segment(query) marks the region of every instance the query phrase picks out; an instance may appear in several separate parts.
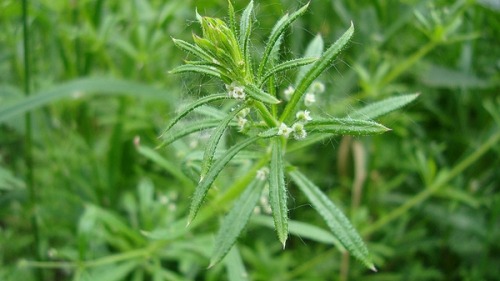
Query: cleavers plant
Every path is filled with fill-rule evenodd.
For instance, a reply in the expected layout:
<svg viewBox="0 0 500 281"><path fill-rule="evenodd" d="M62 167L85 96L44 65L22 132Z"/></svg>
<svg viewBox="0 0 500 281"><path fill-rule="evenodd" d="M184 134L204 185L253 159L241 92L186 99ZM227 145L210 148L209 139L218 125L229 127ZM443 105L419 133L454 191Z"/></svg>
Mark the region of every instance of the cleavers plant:
<svg viewBox="0 0 500 281"><path fill-rule="evenodd" d="M186 107L168 124L162 136L164 146L186 135L203 130L210 130L211 134L206 145L201 162L198 168L199 180L193 196L188 218L188 225L194 220L209 190L218 176L236 155L244 151L251 151L255 156L253 169L249 169L247 177L253 179L241 190L236 190L239 197L223 220L215 241L210 266L220 262L228 253L248 221L266 185L269 190L269 200L277 235L284 248L288 235L288 217L286 176L301 190L328 226L343 247L370 269L375 270L367 248L360 236L340 209L310 180L286 159L287 151L299 149L333 135L371 135L386 132L388 128L371 120L405 105L415 99L417 95L407 95L388 99L368 106L343 118L328 118L314 115L306 108L315 101L314 93L323 92L325 87L317 79L333 62L352 37L354 28L352 24L338 40L323 52L323 40L318 36L313 40L306 53L306 57L284 61L278 59L285 31L297 18L305 13L309 4L290 14L283 16L272 29L260 59L256 60L251 48L250 36L252 32L254 5L252 0L244 10L238 26L233 4L229 1L229 19L227 23L220 19L195 14L202 29L202 36L193 35L194 44L174 38L174 44L195 58L174 69L170 73L195 72L218 78L225 84L225 92L204 96ZM190 112L204 108L215 102L223 102L229 105L222 115L207 114L206 120L188 123L175 131L174 126ZM215 153L225 133L230 130L238 131L237 142L221 153ZM298 77L295 86L280 85L279 73L298 69ZM282 99L276 93L285 88Z"/></svg>

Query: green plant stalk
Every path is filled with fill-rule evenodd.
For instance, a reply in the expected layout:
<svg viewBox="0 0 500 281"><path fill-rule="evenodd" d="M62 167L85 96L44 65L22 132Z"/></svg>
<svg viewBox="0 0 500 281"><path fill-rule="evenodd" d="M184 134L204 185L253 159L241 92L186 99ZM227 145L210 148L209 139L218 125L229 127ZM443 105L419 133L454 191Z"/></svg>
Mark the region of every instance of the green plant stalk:
<svg viewBox="0 0 500 281"><path fill-rule="evenodd" d="M32 122L31 113L28 111L25 115L25 160L27 172L26 177L27 177L26 182L29 194L30 216L31 226L33 233L34 244L32 247L33 254L37 260L41 260L40 243L40 237L36 211L37 211L37 196L35 186L34 170L33 151ZM28 5L27 0L23 0L22 5L23 42L24 68L24 90L26 96L30 96L30 90L31 78L29 43L28 9ZM38 280L43 280L42 272L37 270L36 273Z"/></svg>
<svg viewBox="0 0 500 281"><path fill-rule="evenodd" d="M258 110L261 116L269 127L274 127L278 126L278 123L271 113L270 113L268 109L262 102L258 101L254 101L254 104Z"/></svg>
<svg viewBox="0 0 500 281"><path fill-rule="evenodd" d="M380 219L373 224L361 231L362 235L367 236L378 230L390 222L405 214L412 208L421 203L438 191L448 182L457 176L476 161L491 148L500 141L500 132L498 132L492 136L470 155L459 163L451 170L442 177L434 181L430 186L408 201L390 213Z"/></svg>
<svg viewBox="0 0 500 281"><path fill-rule="evenodd" d="M430 41L425 45L401 63L396 66L392 71L388 73L380 83L378 88L382 88L391 82L412 66L423 57L438 45L438 43L434 41Z"/></svg>

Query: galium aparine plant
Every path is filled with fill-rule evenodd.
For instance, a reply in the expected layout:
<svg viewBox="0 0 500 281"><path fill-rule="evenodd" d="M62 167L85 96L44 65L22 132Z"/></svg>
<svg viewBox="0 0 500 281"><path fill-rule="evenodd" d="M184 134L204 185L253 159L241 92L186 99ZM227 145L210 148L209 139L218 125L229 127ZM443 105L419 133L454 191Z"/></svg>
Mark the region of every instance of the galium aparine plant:
<svg viewBox="0 0 500 281"><path fill-rule="evenodd" d="M221 81L221 92L202 97L185 108L168 124L162 135L164 146L194 132L210 130L211 134L205 148L199 170L199 181L193 195L188 218L188 225L195 219L209 190L219 175L235 156L243 151L253 151L261 156L254 160L254 167L248 172L251 179L243 190L237 190L239 196L235 201L234 206L224 218L216 238L210 264L211 267L221 261L233 246L242 230L248 222L255 207L258 203L265 186L269 188L269 200L277 236L284 248L289 233L286 177L301 190L344 248L370 269L375 270L367 248L362 239L342 211L301 171L286 160L287 151L294 143L303 142L306 146L325 138L337 135L371 135L386 132L388 128L371 120L405 105L415 99L417 95L407 95L388 99L368 106L350 114L345 118L328 118L314 114L309 108L326 89L317 78L330 67L341 51L346 47L354 33L353 24L331 45L323 51L323 41L319 36L313 40L311 49L320 51L306 53L305 57L284 61L278 60L284 33L294 21L306 12L309 3L292 13L284 15L274 26L268 38L262 55L257 59L252 51L250 39L253 27L254 4L251 0L238 21L232 3L228 1L228 21L195 14L202 30L202 35L193 34L193 43L173 38L175 45L188 53L191 59L170 72L177 73L193 72L214 77ZM230 103L229 109L219 119L211 116L202 121L188 123L175 131L177 122L196 109L214 102ZM221 154L216 154L217 147L227 130L237 131L241 140L231 146ZM299 70L295 85L280 85L279 73Z"/></svg>

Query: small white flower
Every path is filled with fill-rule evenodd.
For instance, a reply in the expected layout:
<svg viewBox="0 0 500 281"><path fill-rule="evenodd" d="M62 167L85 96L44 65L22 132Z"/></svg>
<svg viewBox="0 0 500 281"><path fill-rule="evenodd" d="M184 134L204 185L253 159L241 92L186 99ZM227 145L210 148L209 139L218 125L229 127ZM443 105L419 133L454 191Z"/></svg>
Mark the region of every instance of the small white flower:
<svg viewBox="0 0 500 281"><path fill-rule="evenodd" d="M306 138L307 134L306 130L304 128L304 124L300 122L299 122L292 124L293 136L296 140L302 140L302 139Z"/></svg>
<svg viewBox="0 0 500 281"><path fill-rule="evenodd" d="M269 169L266 167L259 169L256 174L256 178L263 181L266 180L269 173Z"/></svg>
<svg viewBox="0 0 500 281"><path fill-rule="evenodd" d="M315 93L323 93L325 90L325 86L322 82L316 81L314 81L311 87L312 91Z"/></svg>
<svg viewBox="0 0 500 281"><path fill-rule="evenodd" d="M239 113L238 111L237 117L239 117L243 118L247 116L250 112L250 108L247 107L247 108L242 109Z"/></svg>
<svg viewBox="0 0 500 281"><path fill-rule="evenodd" d="M236 82L233 82L229 85L226 84L225 86L228 91L228 93L229 97L239 99L245 99L245 95L244 88Z"/></svg>
<svg viewBox="0 0 500 281"><path fill-rule="evenodd" d="M305 106L309 107L310 106L316 102L315 94L309 92L305 94L304 102Z"/></svg>
<svg viewBox="0 0 500 281"><path fill-rule="evenodd" d="M295 91L294 87L290 85L287 89L285 89L283 93L284 95L284 99L288 101L292 98L291 97Z"/></svg>
<svg viewBox="0 0 500 281"><path fill-rule="evenodd" d="M291 132L292 134L293 130L284 123L281 123L281 124L278 130L278 135L281 135L285 137L286 138L288 138Z"/></svg>
<svg viewBox="0 0 500 281"><path fill-rule="evenodd" d="M306 110L302 111L298 111L296 114L296 118L298 119L298 121L304 122L311 121L312 119L312 117L310 115L310 111Z"/></svg>
<svg viewBox="0 0 500 281"><path fill-rule="evenodd" d="M245 126L248 121L247 119L242 117L238 117L238 121L237 122L239 129L240 132L243 131Z"/></svg>

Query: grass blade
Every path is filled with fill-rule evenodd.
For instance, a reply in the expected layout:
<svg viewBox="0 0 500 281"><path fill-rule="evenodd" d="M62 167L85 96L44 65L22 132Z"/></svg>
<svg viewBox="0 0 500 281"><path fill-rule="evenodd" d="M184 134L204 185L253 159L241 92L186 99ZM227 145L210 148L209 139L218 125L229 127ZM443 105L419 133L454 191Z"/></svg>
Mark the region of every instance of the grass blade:
<svg viewBox="0 0 500 281"><path fill-rule="evenodd" d="M65 98L71 98L94 95L126 95L138 97L144 97L163 98L168 97L163 90L158 89L140 83L106 78L82 78L58 85L48 90L33 94L14 103L0 106L0 123L15 116L31 111L35 109L55 102Z"/></svg>
<svg viewBox="0 0 500 281"><path fill-rule="evenodd" d="M295 109L299 101L307 90L313 81L324 71L331 66L334 60L340 52L346 45L348 43L354 32L354 27L352 22L350 27L333 45L329 47L317 61L311 67L299 83L291 99L285 108L280 118L280 121L285 121L293 111L295 113Z"/></svg>
<svg viewBox="0 0 500 281"><path fill-rule="evenodd" d="M254 142L260 137L256 136L246 139L246 140L239 143L230 148L222 157L215 162L213 166L208 172L204 178L199 183L195 190L190 208L190 212L188 216L188 226L195 217L210 187L215 180L215 179L222 170L235 155L240 151L249 145Z"/></svg>
<svg viewBox="0 0 500 281"><path fill-rule="evenodd" d="M229 213L224 218L215 240L215 243L210 262L209 268L221 261L224 258L236 241L241 232L247 224L254 209L259 200L261 193L267 181L256 178L254 180L234 203L233 207Z"/></svg>
<svg viewBox="0 0 500 281"><path fill-rule="evenodd" d="M269 183L269 196L274 222L278 237L284 248L288 235L288 219L287 198L284 174L284 167L281 138L274 138L272 141L272 150L270 166Z"/></svg>
<svg viewBox="0 0 500 281"><path fill-rule="evenodd" d="M403 96L393 97L374 103L355 111L355 112L349 114L350 118L366 120L374 119L383 115L387 114L404 106L414 101L420 94L416 94L402 95Z"/></svg>
<svg viewBox="0 0 500 281"><path fill-rule="evenodd" d="M263 90L256 86L252 84L249 84L245 86L245 91L248 95L254 99L265 103L272 104L276 104L280 103L280 101L271 95L263 91Z"/></svg>
<svg viewBox="0 0 500 281"><path fill-rule="evenodd" d="M176 165L161 155L156 151L148 147L142 145L137 147L137 150L140 154L149 159L158 165L163 168L180 181L185 186L189 186L189 187L193 186L193 182L179 169L178 165Z"/></svg>
<svg viewBox="0 0 500 281"><path fill-rule="evenodd" d="M349 252L366 266L372 270L376 271L373 262L372 262L367 248L360 236L349 221L347 217L335 205L319 188L306 178L303 174L296 170L289 173L290 176L293 181L306 196L316 210L323 218L332 232Z"/></svg>
<svg viewBox="0 0 500 281"><path fill-rule="evenodd" d="M378 123L371 121L355 119L345 118L330 118L332 119L320 120L314 120L309 122L305 124L305 128L307 132L314 133L326 134L339 135L350 135L357 136L379 134L391 130L386 127Z"/></svg>
<svg viewBox="0 0 500 281"><path fill-rule="evenodd" d="M290 15L287 14L280 19L273 28L268 40L263 56L259 65L258 76L256 76L260 78L264 72L269 60L271 52L274 48L276 44L280 42L279 38L291 24L307 10L309 3L308 3L295 12Z"/></svg>
<svg viewBox="0 0 500 281"><path fill-rule="evenodd" d="M228 280L231 281L247 281L249 280L248 275L237 247L235 245L228 254L228 258L225 261L226 268L227 270Z"/></svg>
<svg viewBox="0 0 500 281"><path fill-rule="evenodd" d="M183 110L168 124L163 132L160 136L161 137L162 136L170 129L181 119L196 108L208 103L219 100L226 99L228 98L227 94L213 94L215 95L211 95L201 98L194 102L189 105Z"/></svg>
<svg viewBox="0 0 500 281"><path fill-rule="evenodd" d="M220 121L214 132L213 132L207 145L204 152L204 155L201 167L201 171L200 178L203 179L203 178L211 167L217 145L219 142L228 125L234 118L244 107L239 107L228 114L224 119Z"/></svg>

